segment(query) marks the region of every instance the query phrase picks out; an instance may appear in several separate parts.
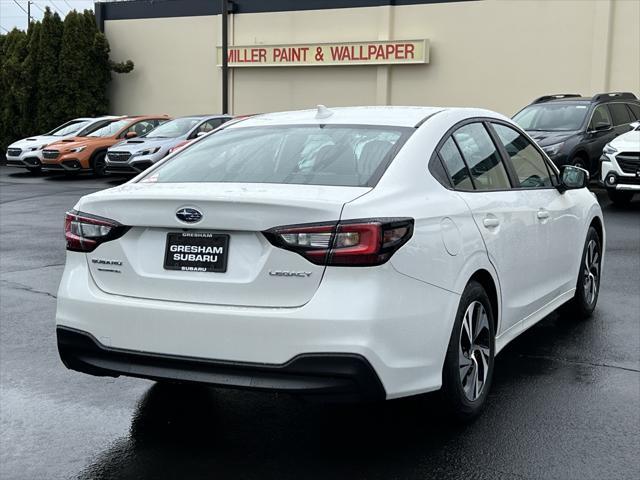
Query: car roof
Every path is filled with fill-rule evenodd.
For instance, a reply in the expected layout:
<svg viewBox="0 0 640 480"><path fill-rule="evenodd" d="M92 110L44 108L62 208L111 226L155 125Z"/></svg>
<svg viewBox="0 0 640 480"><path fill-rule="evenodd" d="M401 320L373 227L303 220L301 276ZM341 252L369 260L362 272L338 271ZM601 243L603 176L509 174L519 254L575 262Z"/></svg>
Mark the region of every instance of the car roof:
<svg viewBox="0 0 640 480"><path fill-rule="evenodd" d="M328 108L320 105L314 109L258 114L233 124L233 127L242 127L295 124L340 124L344 125L351 124L390 126L414 127L430 116L445 109L438 107L408 106L372 106L342 107Z"/></svg>
<svg viewBox="0 0 640 480"><path fill-rule="evenodd" d="M176 117L173 119L182 118L227 118L231 116L227 114L193 114L191 115L185 115L178 117Z"/></svg>
<svg viewBox="0 0 640 480"><path fill-rule="evenodd" d="M538 98L531 103L531 105L548 104L595 104L620 101L638 103L638 99L633 93L627 92L609 92L597 94L591 97L586 97L579 94L560 94L546 95Z"/></svg>
<svg viewBox="0 0 640 480"><path fill-rule="evenodd" d="M157 115L127 115L120 117L114 117L117 118L128 119L133 121L134 120L160 119L172 119L166 114L159 114Z"/></svg>
<svg viewBox="0 0 640 480"><path fill-rule="evenodd" d="M552 99L541 102L534 103L531 105L555 104L589 104L593 102L592 97L575 97L571 98L564 98Z"/></svg>

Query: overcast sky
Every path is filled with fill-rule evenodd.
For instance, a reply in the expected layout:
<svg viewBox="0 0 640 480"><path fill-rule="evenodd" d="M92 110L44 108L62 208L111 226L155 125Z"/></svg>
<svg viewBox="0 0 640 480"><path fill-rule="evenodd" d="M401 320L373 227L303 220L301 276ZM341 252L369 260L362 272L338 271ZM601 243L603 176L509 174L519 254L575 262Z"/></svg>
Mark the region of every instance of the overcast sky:
<svg viewBox="0 0 640 480"><path fill-rule="evenodd" d="M0 32L5 33L15 27L21 29L26 29L27 23L27 0L0 0ZM57 11L62 19L70 10L75 9L82 12L85 8L93 10L93 0L35 0L31 2L31 15L33 19L38 20L42 18L44 10L48 6L53 12Z"/></svg>

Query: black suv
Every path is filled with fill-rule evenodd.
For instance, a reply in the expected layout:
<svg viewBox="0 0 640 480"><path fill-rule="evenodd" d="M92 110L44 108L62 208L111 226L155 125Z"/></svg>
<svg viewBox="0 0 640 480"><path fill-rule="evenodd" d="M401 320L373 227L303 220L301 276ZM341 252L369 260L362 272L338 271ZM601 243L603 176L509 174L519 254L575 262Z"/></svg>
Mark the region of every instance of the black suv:
<svg viewBox="0 0 640 480"><path fill-rule="evenodd" d="M619 135L631 130L630 124L640 119L640 103L634 93L602 93L589 98L576 94L565 94L547 95L539 98L512 117L542 148L557 166L569 164L585 168L593 175L597 175L599 170L599 160L605 145Z"/></svg>

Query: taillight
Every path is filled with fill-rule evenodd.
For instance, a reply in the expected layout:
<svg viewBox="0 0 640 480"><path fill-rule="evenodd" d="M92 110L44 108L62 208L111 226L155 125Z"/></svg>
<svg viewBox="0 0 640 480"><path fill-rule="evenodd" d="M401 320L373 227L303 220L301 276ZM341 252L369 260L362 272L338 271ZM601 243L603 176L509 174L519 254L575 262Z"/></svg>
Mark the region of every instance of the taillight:
<svg viewBox="0 0 640 480"><path fill-rule="evenodd" d="M275 246L298 253L314 264L336 266L374 266L384 264L403 245L412 237L414 220L410 218L377 218L375 219L349 220L334 222L277 227L263 232L267 239Z"/></svg>
<svg viewBox="0 0 640 480"><path fill-rule="evenodd" d="M65 218L65 234L67 250L82 252L91 252L101 243L119 238L127 231L129 227L124 226L117 222L112 220L72 210L66 213Z"/></svg>

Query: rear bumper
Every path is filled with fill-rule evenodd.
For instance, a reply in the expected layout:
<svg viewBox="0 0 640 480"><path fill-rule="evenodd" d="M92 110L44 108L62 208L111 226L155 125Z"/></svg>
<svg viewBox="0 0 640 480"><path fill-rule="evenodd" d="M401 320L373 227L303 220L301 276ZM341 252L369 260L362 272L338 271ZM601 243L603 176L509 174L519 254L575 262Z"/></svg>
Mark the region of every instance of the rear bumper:
<svg viewBox="0 0 640 480"><path fill-rule="evenodd" d="M320 353L299 355L284 364L277 365L234 362L158 354L105 347L90 334L82 331L58 326L57 331L58 351L63 362L67 368L92 375L117 377L121 375L159 380L200 383L223 387L278 391L343 400L382 400L386 396L383 386L369 363L360 355Z"/></svg>
<svg viewBox="0 0 640 480"><path fill-rule="evenodd" d="M56 326L89 333L103 346L114 351L145 352L155 355L248 365L282 366L301 356L316 355L354 355L365 359L380 380L387 399L436 390L441 386L442 367L460 295L400 274L389 264L367 269L333 268L326 271L322 282L309 302L299 307L244 307L145 299L105 293L97 286L88 269L86 254L67 251L67 261L57 296ZM136 376L158 377L157 373L137 371Z"/></svg>

